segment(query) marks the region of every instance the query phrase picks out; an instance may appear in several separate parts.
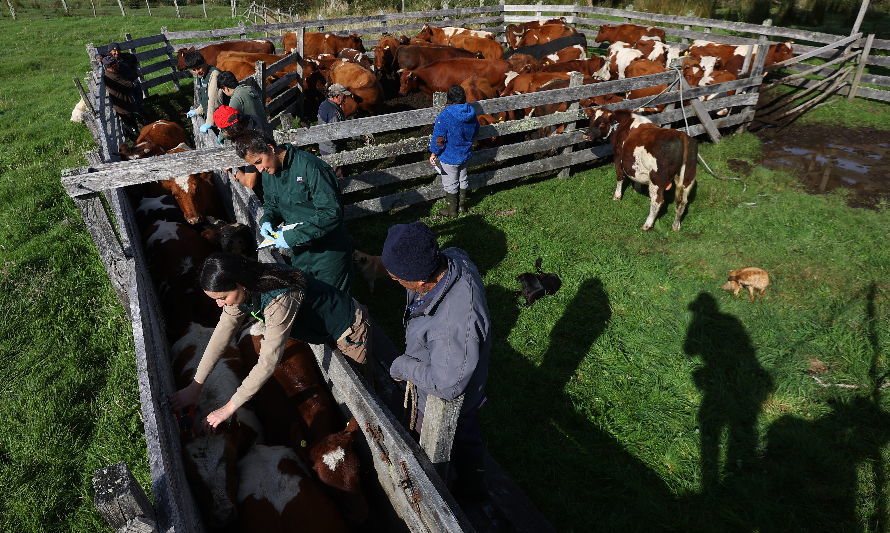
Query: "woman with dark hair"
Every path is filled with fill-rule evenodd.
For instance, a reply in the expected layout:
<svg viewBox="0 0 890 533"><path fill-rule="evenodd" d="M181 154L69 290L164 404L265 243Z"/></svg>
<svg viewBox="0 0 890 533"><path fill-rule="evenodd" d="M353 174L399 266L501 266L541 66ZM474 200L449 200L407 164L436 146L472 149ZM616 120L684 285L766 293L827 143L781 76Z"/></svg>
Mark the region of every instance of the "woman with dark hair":
<svg viewBox="0 0 890 533"><path fill-rule="evenodd" d="M295 268L275 263L260 263L234 254L216 253L205 259L200 278L201 289L222 308L221 317L200 360L192 383L174 394L171 405L178 410L196 403L204 382L246 317L250 315L266 323L258 361L228 402L208 415L205 424L214 429L252 397L271 376L280 359L288 337L312 344L335 344L343 354L359 363L365 363L370 336L367 309L349 295Z"/></svg>

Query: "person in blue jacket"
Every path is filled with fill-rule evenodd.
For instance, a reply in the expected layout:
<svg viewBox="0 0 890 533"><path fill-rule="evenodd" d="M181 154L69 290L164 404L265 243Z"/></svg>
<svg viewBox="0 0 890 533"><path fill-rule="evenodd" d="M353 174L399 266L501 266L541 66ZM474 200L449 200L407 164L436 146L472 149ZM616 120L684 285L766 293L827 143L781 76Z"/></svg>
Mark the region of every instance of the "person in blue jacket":
<svg viewBox="0 0 890 533"><path fill-rule="evenodd" d="M420 431L427 394L450 401L463 394L464 398L457 422L451 456L451 460L456 476L454 491L467 497L484 498L484 452L479 415L480 409L486 400L485 392L492 340L490 319L484 285L478 270L463 249L455 248L439 249L436 237L428 226L419 221L408 224L396 224L389 229L383 248L381 261L391 278L407 289L407 308L404 316L406 342L404 354L395 357L389 368L391 378L410 382L409 387L416 387L417 405L408 428Z"/></svg>
<svg viewBox="0 0 890 533"><path fill-rule="evenodd" d="M479 129L479 125L474 108L466 103L466 96L462 87L455 85L448 89L446 103L448 104L436 118L429 146L431 154L429 162L439 170L446 195L446 206L438 213L443 216L454 217L466 210L468 186L467 163L472 153L473 140Z"/></svg>

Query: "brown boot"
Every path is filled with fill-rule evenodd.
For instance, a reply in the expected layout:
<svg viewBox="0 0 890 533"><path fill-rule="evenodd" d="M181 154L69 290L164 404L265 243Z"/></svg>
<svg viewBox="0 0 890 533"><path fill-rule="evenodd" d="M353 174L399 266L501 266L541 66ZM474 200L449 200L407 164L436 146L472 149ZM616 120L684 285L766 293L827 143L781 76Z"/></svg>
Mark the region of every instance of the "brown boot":
<svg viewBox="0 0 890 533"><path fill-rule="evenodd" d="M445 197L446 201L446 206L439 210L439 215L445 217L456 217L458 213L458 193L446 193Z"/></svg>
<svg viewBox="0 0 890 533"><path fill-rule="evenodd" d="M458 213L465 213L467 210L466 205L468 194L468 189L460 189L458 197Z"/></svg>

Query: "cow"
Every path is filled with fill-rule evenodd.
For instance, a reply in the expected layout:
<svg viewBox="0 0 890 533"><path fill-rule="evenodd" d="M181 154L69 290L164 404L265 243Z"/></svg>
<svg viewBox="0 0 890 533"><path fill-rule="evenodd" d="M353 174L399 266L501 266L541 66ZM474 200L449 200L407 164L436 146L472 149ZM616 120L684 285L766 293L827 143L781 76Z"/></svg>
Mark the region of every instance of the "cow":
<svg viewBox="0 0 890 533"><path fill-rule="evenodd" d="M592 76L601 70L606 61L600 56L594 56L588 59L580 59L557 63L547 65L540 68L539 72L567 72L576 71L580 72L586 76Z"/></svg>
<svg viewBox="0 0 890 533"><path fill-rule="evenodd" d="M396 53L402 45L401 41L389 34L384 33L379 41L374 48L374 61L375 69L379 72L386 74L395 72L399 68L396 58Z"/></svg>
<svg viewBox="0 0 890 533"><path fill-rule="evenodd" d="M464 80L474 75L485 78L492 87L502 88L505 75L509 69L509 62L501 60L457 58L448 60L438 61L427 66L412 70L402 70L400 80L400 94L405 95L418 89L429 95L437 91L446 92L452 85L458 85Z"/></svg>
<svg viewBox="0 0 890 533"><path fill-rule="evenodd" d="M536 73L521 74L512 78L506 85L504 89L500 92L500 96L506 96L536 92L540 86L554 79L569 79L569 72L538 72Z"/></svg>
<svg viewBox="0 0 890 533"><path fill-rule="evenodd" d="M690 57L702 59L708 57L714 57L716 62L715 68L727 71L737 76L740 74L746 57L754 45L726 45L704 40L696 40L687 48L687 53ZM764 65L767 66L790 59L793 55L792 42L788 42L771 45L768 49Z"/></svg>
<svg viewBox="0 0 890 533"><path fill-rule="evenodd" d="M256 53L275 54L275 48L273 42L266 40L245 40L243 41L228 41L207 46L197 49L201 54L208 65L216 66L217 57L221 51L235 51ZM177 51L177 66L178 70L185 70L184 56L188 52L197 50L193 47L182 48Z"/></svg>
<svg viewBox="0 0 890 533"><path fill-rule="evenodd" d="M534 57L528 54L516 53L504 58L510 63L510 70L519 74L526 73L536 72L540 70L540 62Z"/></svg>
<svg viewBox="0 0 890 533"><path fill-rule="evenodd" d="M256 62L261 60L268 66L288 56L285 55L267 54L225 51L220 53L217 59L217 68L232 72L235 76L237 80L241 81L249 77L254 75ZM279 77L285 73L296 72L297 68L297 63L293 62L286 65L277 73L268 73L273 77Z"/></svg>
<svg viewBox="0 0 890 533"><path fill-rule="evenodd" d="M150 193L156 196L163 194L172 194L183 213L187 223L194 225L202 221L207 214L218 217L223 216L215 195L212 172L203 172L185 176L163 180L149 184ZM191 149L184 144L167 152L167 153L175 153Z"/></svg>
<svg viewBox="0 0 890 533"><path fill-rule="evenodd" d="M383 103L384 96L382 87L374 73L357 64L348 62L338 62L330 69L330 80L332 84L338 83L346 87L353 94L346 99L341 107L345 116L350 116L359 112L366 115L374 115L378 114Z"/></svg>
<svg viewBox="0 0 890 533"><path fill-rule="evenodd" d="M549 65L582 59L586 59L586 53L585 48L580 45L574 45L560 50L553 54L548 55L543 58L541 62L542 67Z"/></svg>
<svg viewBox="0 0 890 533"><path fill-rule="evenodd" d="M676 46L669 45L655 38L648 37L644 37L632 46L643 53L642 58L657 62L665 66L670 66L671 62L680 56L682 49Z"/></svg>
<svg viewBox="0 0 890 533"><path fill-rule="evenodd" d="M656 38L662 41L665 41L665 31L660 28L649 26L642 26L630 24L611 25L607 24L601 26L599 32L595 38L595 42L606 42L614 43L620 41L625 42L633 46L644 37L649 37Z"/></svg>
<svg viewBox="0 0 890 533"><path fill-rule="evenodd" d="M140 232L145 232L151 224L159 220L182 223L186 223L181 210L179 209L171 195L162 195L158 196L143 196L139 201L135 210L135 216Z"/></svg>
<svg viewBox="0 0 890 533"><path fill-rule="evenodd" d="M525 33L518 43L517 49L525 47L543 44L560 38L574 35L578 33L573 27L562 24L545 24L538 28L527 31Z"/></svg>
<svg viewBox="0 0 890 533"><path fill-rule="evenodd" d="M632 61L643 58L643 52L634 48L628 43L621 41L613 42L609 47L608 60L601 71L596 75L601 79L623 79L625 76L625 70Z"/></svg>
<svg viewBox="0 0 890 533"><path fill-rule="evenodd" d="M470 78L461 82L460 86L464 89L466 97L466 102L469 103L498 97L498 93L486 79L474 75ZM489 114L476 115L480 126L483 126L496 123L503 120L505 115L499 112L496 117Z"/></svg>
<svg viewBox="0 0 890 533"><path fill-rule="evenodd" d="M237 494L240 531L248 533L290 533L307 532L346 533L349 529L333 502L302 466L300 460L291 448L283 446L254 445L239 463L240 475Z"/></svg>
<svg viewBox="0 0 890 533"><path fill-rule="evenodd" d="M376 68L366 53L350 48L346 48L337 53L337 59L357 64L369 71L375 72Z"/></svg>
<svg viewBox="0 0 890 533"><path fill-rule="evenodd" d="M147 125L142 128L133 147L122 143L119 148L119 155L126 160L137 159L161 155L185 142L186 138L185 132L179 124L166 120L158 120Z"/></svg>
<svg viewBox="0 0 890 533"><path fill-rule="evenodd" d="M682 131L658 127L646 118L626 110L610 111L603 109L590 109L586 111L590 119L588 132L589 138L611 139L613 149L617 183L614 195L615 200L621 200L623 180L626 176L638 183L648 186L650 201L650 213L641 229L648 230L653 226L656 217L664 202L665 192L675 185L676 214L672 227L674 231L679 231L681 219L687 205L689 193L695 183L697 142Z"/></svg>
<svg viewBox="0 0 890 533"><path fill-rule="evenodd" d="M545 104L537 106L528 112L528 116L540 117L552 114L558 112L564 112L568 110L569 102L554 102L556 103ZM624 99L614 94L608 94L589 98L582 99L579 103L582 108L588 108L594 106L600 107L613 103L619 102ZM569 80L565 79L554 79L541 85L538 89L538 91L561 89L565 88L569 86ZM558 134L563 132L565 128L565 123L557 126L547 127L537 130L537 137L541 138L546 137L552 134ZM598 83L602 81L598 79L586 76L583 80L583 85Z"/></svg>
<svg viewBox="0 0 890 533"><path fill-rule="evenodd" d="M335 55L345 48L352 48L365 53L366 51L359 35L354 33L346 36L342 36L327 32L323 33L313 32L306 32L304 35L303 57L312 57L321 54L330 54ZM282 39L282 44L284 51L290 53L297 49L297 36L295 32L286 32Z"/></svg>
<svg viewBox="0 0 890 533"><path fill-rule="evenodd" d="M668 69L660 63L646 59L637 59L629 64L625 71L625 77L629 78L666 72ZM627 99L632 99L643 98L660 94L667 89L667 84L661 84L632 90L627 94ZM658 104L657 106L643 108L642 111L649 112L661 112L664 108L666 104Z"/></svg>
<svg viewBox="0 0 890 533"><path fill-rule="evenodd" d="M432 46L428 47L413 45L401 46L396 53L396 62L400 69L412 70L427 66L437 61L448 59L465 58L479 58L478 54L463 49L446 46Z"/></svg>
<svg viewBox="0 0 890 533"><path fill-rule="evenodd" d="M474 53L480 53L486 59L496 60L503 58L504 52L501 44L491 39L481 38L465 34L457 34L450 39L451 46L465 50Z"/></svg>
<svg viewBox="0 0 890 533"><path fill-rule="evenodd" d="M508 24L505 29L505 38L507 45L511 48L517 48L522 37L525 35L526 31L539 28L543 25L565 25L565 20L562 18L555 19L532 21L524 23Z"/></svg>
<svg viewBox="0 0 890 533"><path fill-rule="evenodd" d="M494 34L490 32L478 30L473 30L457 27L444 27L440 28L431 26L429 24L425 24L416 36L416 38L436 44L443 45L451 45L451 39L457 35L462 35L494 40Z"/></svg>
<svg viewBox="0 0 890 533"><path fill-rule="evenodd" d="M586 51L587 40L584 34L577 33L568 35L545 43L529 45L510 50L505 54L505 58L508 58L515 54L526 54L531 56L540 61L549 55L556 53L565 48L578 45L582 47Z"/></svg>

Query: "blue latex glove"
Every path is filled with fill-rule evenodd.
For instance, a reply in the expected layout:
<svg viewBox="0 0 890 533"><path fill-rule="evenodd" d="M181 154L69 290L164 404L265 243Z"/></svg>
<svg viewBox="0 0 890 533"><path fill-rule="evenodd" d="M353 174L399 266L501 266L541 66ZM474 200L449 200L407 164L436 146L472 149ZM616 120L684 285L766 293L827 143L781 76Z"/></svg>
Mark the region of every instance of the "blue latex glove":
<svg viewBox="0 0 890 533"><path fill-rule="evenodd" d="M272 235L273 229L270 222L263 222L260 227L260 232L261 236L265 239L275 239Z"/></svg>
<svg viewBox="0 0 890 533"><path fill-rule="evenodd" d="M274 246L281 249L287 249L291 247L289 246L285 240L284 236L284 232L279 232L278 237L274 239Z"/></svg>
<svg viewBox="0 0 890 533"><path fill-rule="evenodd" d="M212 126L209 124L202 124L199 129L202 134L208 132Z"/></svg>
<svg viewBox="0 0 890 533"><path fill-rule="evenodd" d="M197 111L195 109L191 109L186 113L186 117L191 118L196 116L197 115Z"/></svg>

